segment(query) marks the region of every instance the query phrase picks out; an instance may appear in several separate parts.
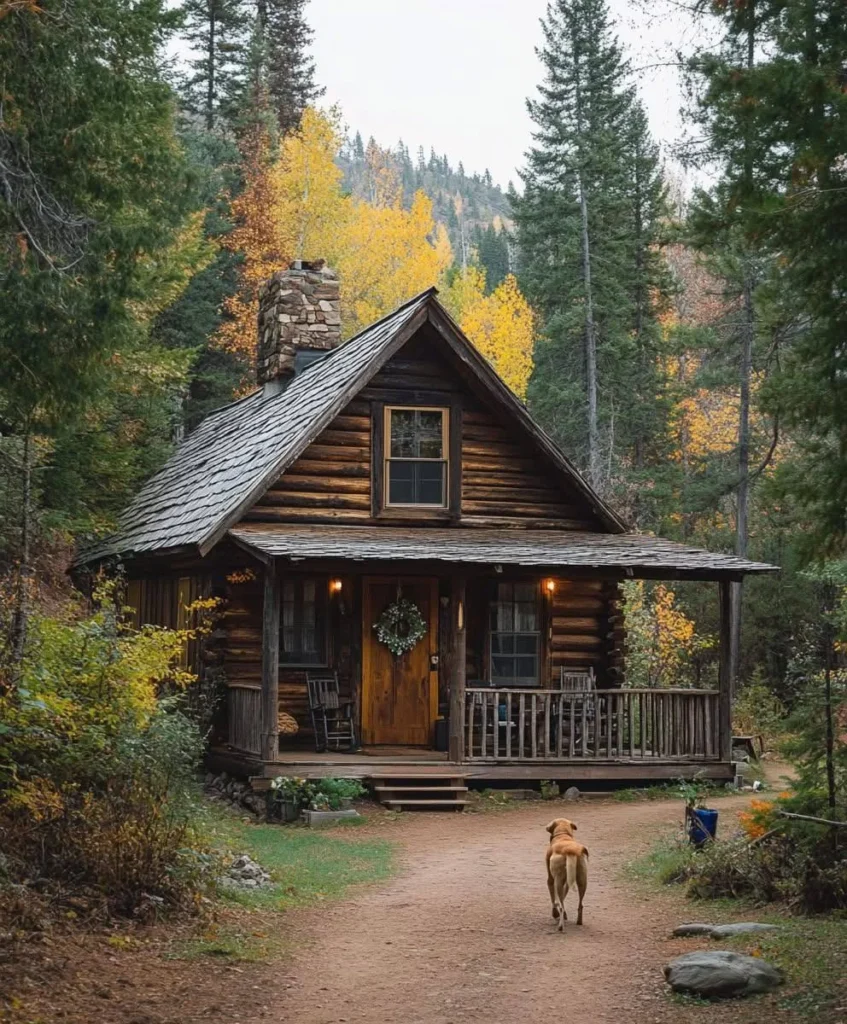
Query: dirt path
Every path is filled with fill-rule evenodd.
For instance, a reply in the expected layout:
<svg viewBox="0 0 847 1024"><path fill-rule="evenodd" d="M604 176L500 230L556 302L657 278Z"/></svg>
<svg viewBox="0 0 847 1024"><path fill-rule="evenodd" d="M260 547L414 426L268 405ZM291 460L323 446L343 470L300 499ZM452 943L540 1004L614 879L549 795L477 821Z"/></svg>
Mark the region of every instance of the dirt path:
<svg viewBox="0 0 847 1024"><path fill-rule="evenodd" d="M584 1022L682 1020L679 1007L669 1007L662 994L661 964L684 949L666 939L671 926L680 921L678 907L639 893L620 876L622 867L653 843L656 829L679 820L679 803L625 803L605 801L563 805L530 804L524 809L489 815L410 816L401 827L406 864L398 877L388 885L301 918L310 940L298 953L274 1007L241 1022L274 1020L313 1024L361 1021L410 1024L461 1024L478 1021L539 1021L563 1017ZM564 936L556 931L550 913L543 863L546 821L564 814L579 822L578 836L591 850L590 883L582 929L569 922ZM747 799L733 798L719 803L723 816L747 804Z"/></svg>

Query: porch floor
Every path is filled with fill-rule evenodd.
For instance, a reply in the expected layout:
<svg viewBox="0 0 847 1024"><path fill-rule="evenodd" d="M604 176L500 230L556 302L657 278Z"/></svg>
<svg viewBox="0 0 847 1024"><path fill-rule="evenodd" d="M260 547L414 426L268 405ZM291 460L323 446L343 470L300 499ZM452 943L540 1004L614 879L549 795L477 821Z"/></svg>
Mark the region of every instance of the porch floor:
<svg viewBox="0 0 847 1024"><path fill-rule="evenodd" d="M305 778L336 776L352 778L393 778L419 776L457 774L472 782L499 781L534 781L628 783L659 781L698 775L711 780L730 781L734 778L734 765L730 762L681 757L673 758L635 758L548 760L539 763L467 761L460 763L450 761L446 753L425 749L392 747L375 752L340 753L336 752L317 753L308 749L281 751L273 762L263 762L220 749L211 751L208 759L215 768L254 777L272 778L278 775L293 775Z"/></svg>

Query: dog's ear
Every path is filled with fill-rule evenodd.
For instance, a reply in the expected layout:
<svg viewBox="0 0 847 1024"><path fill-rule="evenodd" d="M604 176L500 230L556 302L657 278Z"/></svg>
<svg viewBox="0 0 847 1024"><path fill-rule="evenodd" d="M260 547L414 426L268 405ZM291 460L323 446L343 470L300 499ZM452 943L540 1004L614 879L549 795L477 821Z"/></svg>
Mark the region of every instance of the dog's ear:
<svg viewBox="0 0 847 1024"><path fill-rule="evenodd" d="M575 822L571 821L570 823L572 831L576 832L577 828L577 824Z"/></svg>
<svg viewBox="0 0 847 1024"><path fill-rule="evenodd" d="M558 819L554 819L554 820L550 822L546 827L545 825L545 830L552 835L557 825Z"/></svg>

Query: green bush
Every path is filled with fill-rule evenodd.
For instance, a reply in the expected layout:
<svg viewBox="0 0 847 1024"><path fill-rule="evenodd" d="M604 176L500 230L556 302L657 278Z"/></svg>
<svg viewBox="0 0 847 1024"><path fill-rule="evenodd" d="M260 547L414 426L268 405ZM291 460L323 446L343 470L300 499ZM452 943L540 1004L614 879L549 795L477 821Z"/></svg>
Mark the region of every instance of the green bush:
<svg viewBox="0 0 847 1024"><path fill-rule="evenodd" d="M317 780L309 780L293 777L279 776L272 781L271 790L273 802L292 804L301 809L326 810L338 810L344 800L356 799L366 794L366 790L358 780L329 777Z"/></svg>
<svg viewBox="0 0 847 1024"><path fill-rule="evenodd" d="M0 694L0 840L10 881L39 880L39 885L61 893L83 893L90 904L120 913L135 913L139 908L190 903L210 865L202 855L194 852L195 771L204 746L197 726L182 710L183 699L178 692L189 679L178 667L185 635L148 626L137 632L124 627L106 592L101 593L100 610L86 616L71 608L56 616L34 615L19 683Z"/></svg>

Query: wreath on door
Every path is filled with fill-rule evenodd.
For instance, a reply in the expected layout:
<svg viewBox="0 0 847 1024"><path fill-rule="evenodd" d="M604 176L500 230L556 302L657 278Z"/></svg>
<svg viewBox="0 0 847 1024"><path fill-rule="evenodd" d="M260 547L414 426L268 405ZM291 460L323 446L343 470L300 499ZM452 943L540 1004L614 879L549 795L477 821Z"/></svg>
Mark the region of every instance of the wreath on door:
<svg viewBox="0 0 847 1024"><path fill-rule="evenodd" d="M428 632L428 626L416 605L410 600L400 597L385 609L374 625L378 640L387 646L395 656L400 656L411 650Z"/></svg>

